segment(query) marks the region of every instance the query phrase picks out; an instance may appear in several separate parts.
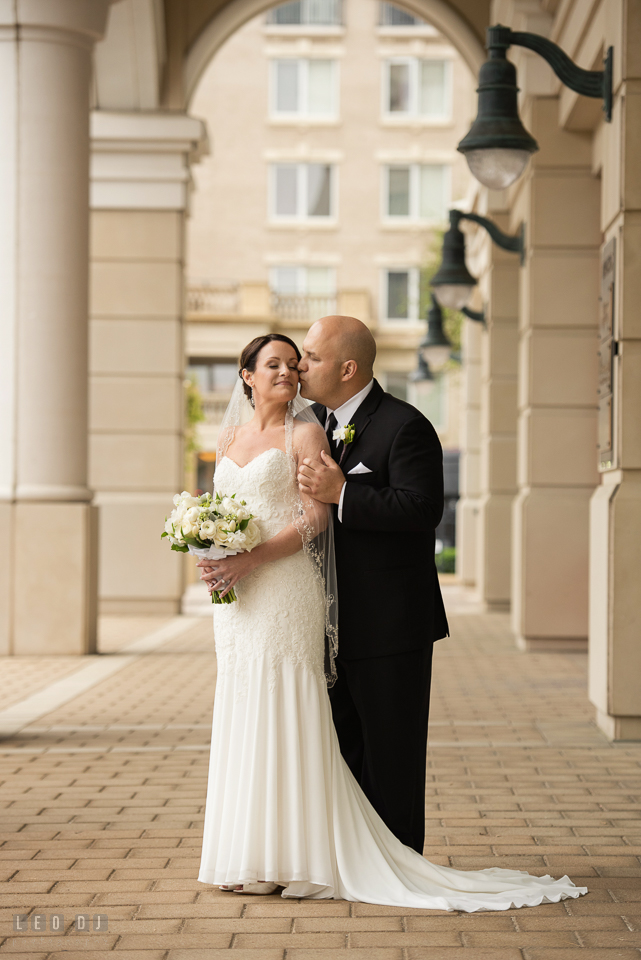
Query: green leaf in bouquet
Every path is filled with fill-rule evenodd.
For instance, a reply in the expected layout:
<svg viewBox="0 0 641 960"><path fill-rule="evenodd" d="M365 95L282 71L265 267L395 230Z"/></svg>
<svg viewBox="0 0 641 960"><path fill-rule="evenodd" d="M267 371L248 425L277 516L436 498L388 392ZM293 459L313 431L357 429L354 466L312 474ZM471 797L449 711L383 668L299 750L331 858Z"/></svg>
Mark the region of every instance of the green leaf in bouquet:
<svg viewBox="0 0 641 960"><path fill-rule="evenodd" d="M199 548L206 548L210 544L205 543L198 538L184 536L183 538L185 543L194 547Z"/></svg>
<svg viewBox="0 0 641 960"><path fill-rule="evenodd" d="M171 550L177 552L188 553L188 549L187 545L172 544L171 546Z"/></svg>
<svg viewBox="0 0 641 960"><path fill-rule="evenodd" d="M249 519L243 519L243 520L239 522L239 528L241 532L245 530L248 525L249 521Z"/></svg>
<svg viewBox="0 0 641 960"><path fill-rule="evenodd" d="M161 539L162 539L168 536L168 533L166 531L161 534Z"/></svg>

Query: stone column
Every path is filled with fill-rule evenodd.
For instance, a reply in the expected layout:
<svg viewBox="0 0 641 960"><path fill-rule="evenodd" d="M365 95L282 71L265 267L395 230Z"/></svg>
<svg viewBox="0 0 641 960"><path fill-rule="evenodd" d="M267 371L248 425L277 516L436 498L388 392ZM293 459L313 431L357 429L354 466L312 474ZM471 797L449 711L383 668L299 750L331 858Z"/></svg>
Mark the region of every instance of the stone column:
<svg viewBox="0 0 641 960"><path fill-rule="evenodd" d="M590 539L590 627L589 686L590 698L597 708L597 723L611 740L641 740L641 646L639 635L641 616L641 591L638 584L641 565L641 318L641 172L638 161L641 150L641 50L638 41L641 29L641 12L638 5L627 4L622 9L623 22L617 36L622 39L615 49L615 105L612 124L604 124L602 136L602 227L604 236L602 301L604 335L613 309L613 339L617 346L613 362L612 395L613 413L611 454L606 452L608 432L607 389L603 380L599 433L602 467L601 482L592 496ZM614 253L614 264L606 261Z"/></svg>
<svg viewBox="0 0 641 960"><path fill-rule="evenodd" d="M0 611L0 650L12 654L75 654L91 651L95 644L95 515L87 482L87 319L89 104L92 48L104 31L109 0L79 3L75 0L20 0L0 5L0 326L0 514L4 533ZM36 574L35 556L42 558Z"/></svg>
<svg viewBox="0 0 641 960"><path fill-rule="evenodd" d="M102 612L132 614L171 614L179 612L183 586L183 563L159 538L174 494L183 489L184 352L183 347L185 225L190 189L190 164L204 144L204 124L183 114L95 112L92 116L91 214L90 477L100 511L100 608Z"/></svg>
<svg viewBox="0 0 641 960"><path fill-rule="evenodd" d="M511 524L512 506L516 492L516 454L517 372L519 257L498 247L488 238L486 242L489 260L482 284L486 306L486 331L481 344L480 385L480 488L477 551L477 592L487 612L509 611L511 595ZM505 232L510 232L508 217L490 204L486 214Z"/></svg>
<svg viewBox="0 0 641 960"><path fill-rule="evenodd" d="M480 347L482 332L478 323L466 320L463 325L462 340L463 367L462 374L462 401L461 452L459 472L460 498L457 504L456 519L456 570L461 583L468 587L475 587L477 580L477 548L480 483Z"/></svg>
<svg viewBox="0 0 641 960"><path fill-rule="evenodd" d="M512 228L526 220L527 263L521 274L517 451L518 494L513 511L513 539L512 624L520 649L586 649L588 627L588 505L597 480L596 459L597 322L600 230L599 225L599 182L591 173L591 136L571 133L559 128L557 98L533 98L523 120L541 146L519 188L512 210Z"/></svg>

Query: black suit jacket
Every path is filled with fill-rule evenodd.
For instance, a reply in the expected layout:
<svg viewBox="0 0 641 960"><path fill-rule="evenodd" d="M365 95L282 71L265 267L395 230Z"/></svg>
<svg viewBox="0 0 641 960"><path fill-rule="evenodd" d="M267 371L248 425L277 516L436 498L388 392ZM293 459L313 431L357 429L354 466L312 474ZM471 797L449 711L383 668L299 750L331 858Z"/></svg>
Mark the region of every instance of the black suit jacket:
<svg viewBox="0 0 641 960"><path fill-rule="evenodd" d="M414 407L384 392L377 381L354 415L355 440L346 446L341 465L347 480L341 522L334 507L334 521L339 610L339 657L348 660L383 656L417 649L449 634L435 563L435 531L443 511L443 473L441 444L431 423ZM326 420L326 408L316 403L313 408L323 427ZM360 461L373 472L348 474Z"/></svg>

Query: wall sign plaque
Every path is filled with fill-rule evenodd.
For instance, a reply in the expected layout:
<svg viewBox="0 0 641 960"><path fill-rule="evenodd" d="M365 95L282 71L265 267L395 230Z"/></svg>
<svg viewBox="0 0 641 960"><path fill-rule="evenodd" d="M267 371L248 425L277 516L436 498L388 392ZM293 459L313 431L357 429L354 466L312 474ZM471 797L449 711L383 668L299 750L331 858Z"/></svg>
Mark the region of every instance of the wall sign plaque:
<svg viewBox="0 0 641 960"><path fill-rule="evenodd" d="M600 471L611 469L615 466L615 457L613 389L614 364L617 351L617 343L614 338L616 241L613 237L605 246L602 252L601 267L601 289L599 318L598 389L598 444L599 466Z"/></svg>

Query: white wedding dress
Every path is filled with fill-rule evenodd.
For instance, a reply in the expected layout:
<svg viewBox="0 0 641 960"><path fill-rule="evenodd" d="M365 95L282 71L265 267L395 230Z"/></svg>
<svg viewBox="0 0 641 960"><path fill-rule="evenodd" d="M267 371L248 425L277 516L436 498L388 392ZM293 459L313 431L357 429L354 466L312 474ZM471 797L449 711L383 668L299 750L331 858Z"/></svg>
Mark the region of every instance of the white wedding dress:
<svg viewBox="0 0 641 960"><path fill-rule="evenodd" d="M218 666L200 881L215 885L275 880L284 886L284 897L333 898L398 906L467 911L500 910L577 897L588 890L574 886L567 876L559 880L495 868L469 873L433 864L395 838L369 803L340 754L324 674L324 598L310 559L302 550L289 558L263 565L239 583L237 603L214 606L214 631ZM290 522L297 493L289 456L273 447L242 467L224 456L214 476L217 490L246 499L259 520L264 540L273 536Z"/></svg>

